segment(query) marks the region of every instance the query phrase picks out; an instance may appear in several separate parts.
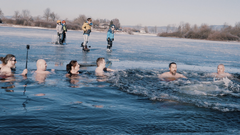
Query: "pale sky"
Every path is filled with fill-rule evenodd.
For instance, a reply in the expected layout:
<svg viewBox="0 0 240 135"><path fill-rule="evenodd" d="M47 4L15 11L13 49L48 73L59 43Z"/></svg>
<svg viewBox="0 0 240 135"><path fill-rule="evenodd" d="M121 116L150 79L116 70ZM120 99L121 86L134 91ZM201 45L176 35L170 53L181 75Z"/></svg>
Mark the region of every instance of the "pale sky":
<svg viewBox="0 0 240 135"><path fill-rule="evenodd" d="M0 8L5 16L13 16L14 11L21 11L25 9L29 10L32 16L43 16L44 11L46 8L50 8L52 12L57 13L61 19L67 19L72 20L77 17L81 14L83 14L94 19L108 19L110 20L116 18L120 20L121 25L136 25L140 24L143 26L166 26L169 24L174 24L178 25L182 22L187 22L191 24L191 25L195 24L200 25L204 23L211 25L222 25L225 23L234 26L236 22L240 22L240 0L0 0Z"/></svg>

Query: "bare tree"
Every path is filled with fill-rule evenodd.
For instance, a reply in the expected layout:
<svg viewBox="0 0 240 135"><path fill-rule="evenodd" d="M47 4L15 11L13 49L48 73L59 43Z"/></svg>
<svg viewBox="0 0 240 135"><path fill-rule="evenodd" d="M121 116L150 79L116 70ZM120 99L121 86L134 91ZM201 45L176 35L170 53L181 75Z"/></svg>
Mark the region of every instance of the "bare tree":
<svg viewBox="0 0 240 135"><path fill-rule="evenodd" d="M13 18L18 19L21 17L20 14L20 12L19 11L15 11L13 17Z"/></svg>
<svg viewBox="0 0 240 135"><path fill-rule="evenodd" d="M159 32L158 31L157 26L155 26L154 29L155 33Z"/></svg>
<svg viewBox="0 0 240 135"><path fill-rule="evenodd" d="M171 32L176 32L177 30L176 24L172 24L170 25L171 27L170 28Z"/></svg>
<svg viewBox="0 0 240 135"><path fill-rule="evenodd" d="M182 28L180 24L177 31L180 33L182 33Z"/></svg>
<svg viewBox="0 0 240 135"><path fill-rule="evenodd" d="M236 22L238 23L235 23L235 28L238 28L239 30L240 26L240 22Z"/></svg>
<svg viewBox="0 0 240 135"><path fill-rule="evenodd" d="M190 31L191 28L189 23L185 23L183 27L183 30L186 34L186 32Z"/></svg>
<svg viewBox="0 0 240 135"><path fill-rule="evenodd" d="M198 31L198 26L195 24L193 27L193 31L196 32Z"/></svg>
<svg viewBox="0 0 240 135"><path fill-rule="evenodd" d="M0 8L0 17L3 18L4 16L4 14Z"/></svg>
<svg viewBox="0 0 240 135"><path fill-rule="evenodd" d="M170 25L171 24L167 25L166 29L166 33L168 33L171 27Z"/></svg>
<svg viewBox="0 0 240 135"><path fill-rule="evenodd" d="M146 33L149 33L147 25L146 27L145 25L144 30Z"/></svg>
<svg viewBox="0 0 240 135"><path fill-rule="evenodd" d="M95 28L99 27L100 21L98 18L97 20L93 20L93 27Z"/></svg>
<svg viewBox="0 0 240 135"><path fill-rule="evenodd" d="M135 26L134 25L134 29L139 30L143 27L141 26L143 25L139 24Z"/></svg>
<svg viewBox="0 0 240 135"><path fill-rule="evenodd" d="M37 15L39 16L34 17L33 19L36 21L41 21L41 16Z"/></svg>
<svg viewBox="0 0 240 135"><path fill-rule="evenodd" d="M29 19L30 17L30 11L28 10L22 10L22 17L25 19Z"/></svg>
<svg viewBox="0 0 240 135"><path fill-rule="evenodd" d="M49 20L51 12L50 13L50 8L48 8L44 10L44 13L43 18L46 18L47 22ZM54 18L55 20L55 17Z"/></svg>
<svg viewBox="0 0 240 135"><path fill-rule="evenodd" d="M57 19L57 14L56 14L53 12L49 14L51 15L49 16L53 22L54 21Z"/></svg>
<svg viewBox="0 0 240 135"><path fill-rule="evenodd" d="M118 30L121 26L119 20L120 19L115 18L117 19L114 19L112 20L114 25L115 25L115 29Z"/></svg>
<svg viewBox="0 0 240 135"><path fill-rule="evenodd" d="M79 15L79 17L74 19L74 21L73 22L81 26L85 23L83 22L85 22L87 21L87 17L84 15Z"/></svg>

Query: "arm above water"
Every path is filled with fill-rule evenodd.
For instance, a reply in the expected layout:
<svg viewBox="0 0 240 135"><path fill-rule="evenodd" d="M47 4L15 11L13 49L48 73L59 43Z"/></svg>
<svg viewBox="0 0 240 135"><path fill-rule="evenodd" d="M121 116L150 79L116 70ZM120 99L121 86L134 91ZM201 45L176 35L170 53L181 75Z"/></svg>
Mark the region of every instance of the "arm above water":
<svg viewBox="0 0 240 135"><path fill-rule="evenodd" d="M180 79L181 78L183 78L187 79L187 77L181 74L179 74Z"/></svg>
<svg viewBox="0 0 240 135"><path fill-rule="evenodd" d="M211 76L214 77L218 78L222 78L226 77L233 78L233 75L228 73L219 74L217 73L212 73Z"/></svg>
<svg viewBox="0 0 240 135"><path fill-rule="evenodd" d="M26 69L24 69L21 75L25 76L28 72L28 70Z"/></svg>
<svg viewBox="0 0 240 135"><path fill-rule="evenodd" d="M111 72L115 71L115 70L108 68L106 68L107 71Z"/></svg>

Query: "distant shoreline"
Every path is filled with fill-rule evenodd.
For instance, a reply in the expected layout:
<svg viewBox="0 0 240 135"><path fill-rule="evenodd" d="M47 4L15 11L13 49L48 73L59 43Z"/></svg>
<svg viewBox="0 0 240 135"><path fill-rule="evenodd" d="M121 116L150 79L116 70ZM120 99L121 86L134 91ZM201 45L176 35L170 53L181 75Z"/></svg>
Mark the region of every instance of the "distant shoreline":
<svg viewBox="0 0 240 135"><path fill-rule="evenodd" d="M10 27L21 28L27 28L40 29L55 30L57 29L54 28L49 28L43 27L29 26L18 25L8 24L4 24L0 23L0 26ZM134 32L133 35L137 35L148 36L157 36L157 34L146 34L148 33L145 34ZM92 28L93 33L94 32L98 32L107 33L107 30L103 31L102 31L95 29ZM126 32L122 32L116 31L117 34L123 34L130 35ZM81 30L67 30L70 31L83 31Z"/></svg>
<svg viewBox="0 0 240 135"><path fill-rule="evenodd" d="M150 33L146 34L148 33L144 34L135 32L133 32L133 36L135 35L146 36L154 36L162 38L168 38L168 39L172 38L192 40L208 41L215 42L220 42L235 43L240 43L240 41L231 41L227 40L223 41L222 39L222 41L218 40L214 40L200 39L183 38L175 37L165 37L157 36L157 34L148 34ZM3 26L8 27L23 28L41 29L51 30L55 30L55 28L38 27L34 26L26 26L20 25L6 24L0 23L0 28L1 26L5 27ZM92 29L93 32L107 33L107 31L99 31L101 30ZM116 34L124 34L132 36L132 35L131 35L126 32L116 32ZM81 30L68 30L71 31L83 31Z"/></svg>

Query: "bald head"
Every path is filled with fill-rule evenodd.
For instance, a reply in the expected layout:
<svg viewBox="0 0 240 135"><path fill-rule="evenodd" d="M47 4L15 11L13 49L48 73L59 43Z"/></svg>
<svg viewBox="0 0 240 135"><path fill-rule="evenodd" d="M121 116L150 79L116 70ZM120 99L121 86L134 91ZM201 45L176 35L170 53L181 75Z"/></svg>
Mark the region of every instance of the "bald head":
<svg viewBox="0 0 240 135"><path fill-rule="evenodd" d="M37 65L37 70L45 71L47 67L46 61L42 59L39 59L37 62L36 67Z"/></svg>
<svg viewBox="0 0 240 135"><path fill-rule="evenodd" d="M225 70L225 68L223 64L219 64L217 68L218 75L219 74L223 74Z"/></svg>

